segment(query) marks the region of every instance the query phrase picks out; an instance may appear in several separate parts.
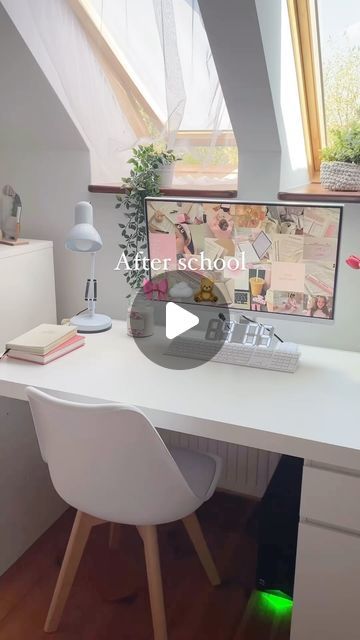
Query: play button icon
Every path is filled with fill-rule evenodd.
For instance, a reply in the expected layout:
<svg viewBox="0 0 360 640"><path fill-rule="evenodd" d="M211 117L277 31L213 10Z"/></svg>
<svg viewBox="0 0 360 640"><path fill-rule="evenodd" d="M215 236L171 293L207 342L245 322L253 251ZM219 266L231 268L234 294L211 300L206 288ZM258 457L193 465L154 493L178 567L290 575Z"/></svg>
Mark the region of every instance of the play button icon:
<svg viewBox="0 0 360 640"><path fill-rule="evenodd" d="M194 314L186 310L173 302L168 302L166 305L166 338L171 340L199 324L199 318Z"/></svg>
<svg viewBox="0 0 360 640"><path fill-rule="evenodd" d="M202 366L207 360L211 360L226 339L226 332L214 335L214 330L209 328L209 323L219 323L219 316L221 312L223 327L230 321L229 309L223 295L224 287L218 287L214 282L213 293L217 303L212 306L196 302L197 283L190 280L192 287L186 299L182 294L189 289L189 285L176 288L179 295L174 295L173 281L176 277L178 283L186 280L181 272L177 274L170 273L168 291L164 285L164 273L151 280L153 293L146 295L143 291L139 291L132 301L128 317L128 328L129 340L133 340L137 347L146 358L156 365L171 370L185 370L192 369ZM182 347L180 345L180 356L174 356L170 353L173 343L191 341L194 357L183 357ZM208 357L196 358L198 346L194 346L194 341L201 344L200 348L206 345L206 339L216 340L216 344L212 342Z"/></svg>

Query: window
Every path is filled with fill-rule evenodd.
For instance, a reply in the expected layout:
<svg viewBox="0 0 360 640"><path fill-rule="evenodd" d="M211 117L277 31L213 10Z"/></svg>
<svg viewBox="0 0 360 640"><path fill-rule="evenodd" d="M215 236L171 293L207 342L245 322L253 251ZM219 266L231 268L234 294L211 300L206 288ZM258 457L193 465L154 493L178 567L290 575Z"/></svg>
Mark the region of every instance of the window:
<svg viewBox="0 0 360 640"><path fill-rule="evenodd" d="M356 0L318 0L318 17L320 49L321 53L326 135L330 133L333 128L345 126L360 119L360 3Z"/></svg>
<svg viewBox="0 0 360 640"><path fill-rule="evenodd" d="M205 174L207 184L225 180L229 185L237 183L237 147L208 41L196 0L166 0L162 2L121 0L70 0L71 5L90 39L124 113L139 141L160 140L181 152L183 159L176 167L177 173L188 182L196 181L198 176L203 180Z"/></svg>
<svg viewBox="0 0 360 640"><path fill-rule="evenodd" d="M297 71L307 151L309 169L314 181L320 166L320 151L326 144L334 129L343 127L360 120L360 3L356 0L292 0L288 0L288 5Z"/></svg>

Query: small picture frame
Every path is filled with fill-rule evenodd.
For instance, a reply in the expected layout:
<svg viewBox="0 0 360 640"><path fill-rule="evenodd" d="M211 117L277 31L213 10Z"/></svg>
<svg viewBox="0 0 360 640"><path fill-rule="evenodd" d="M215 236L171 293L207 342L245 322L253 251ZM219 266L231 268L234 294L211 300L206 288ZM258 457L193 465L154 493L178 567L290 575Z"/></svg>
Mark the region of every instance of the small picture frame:
<svg viewBox="0 0 360 640"><path fill-rule="evenodd" d="M0 210L0 244L13 245L28 244L28 240L22 240L19 238L20 232L20 222L22 210L22 205L20 197L10 185L5 185L1 191Z"/></svg>

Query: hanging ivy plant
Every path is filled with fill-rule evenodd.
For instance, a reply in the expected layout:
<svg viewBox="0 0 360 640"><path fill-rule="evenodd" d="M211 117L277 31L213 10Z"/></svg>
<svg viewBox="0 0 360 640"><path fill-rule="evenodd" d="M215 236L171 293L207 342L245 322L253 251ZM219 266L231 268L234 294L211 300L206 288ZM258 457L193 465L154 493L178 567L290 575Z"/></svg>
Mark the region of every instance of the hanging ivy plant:
<svg viewBox="0 0 360 640"><path fill-rule="evenodd" d="M116 208L124 207L125 211L126 223L119 223L123 241L119 246L125 253L130 269L125 272L126 283L134 290L141 288L147 274L144 268L135 269L135 259L137 254L147 249L147 241L145 217L145 198L149 196L156 197L161 195L160 186L160 171L162 166L171 164L179 159L172 150L157 150L154 144L146 146L140 145L132 150L132 157L127 161L131 166L130 176L122 179L122 186L126 192L116 196L118 201Z"/></svg>

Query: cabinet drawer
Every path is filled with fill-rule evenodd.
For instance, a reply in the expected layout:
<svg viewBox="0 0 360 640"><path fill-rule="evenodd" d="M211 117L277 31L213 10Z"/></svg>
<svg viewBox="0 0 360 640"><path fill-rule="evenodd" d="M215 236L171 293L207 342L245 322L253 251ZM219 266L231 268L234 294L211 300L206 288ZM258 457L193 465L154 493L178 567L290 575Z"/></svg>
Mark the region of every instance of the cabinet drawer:
<svg viewBox="0 0 360 640"><path fill-rule="evenodd" d="M301 508L301 517L344 529L360 532L360 476L346 475L340 472L304 466L303 477Z"/></svg>
<svg viewBox="0 0 360 640"><path fill-rule="evenodd" d="M293 612L291 630L291 640L359 640L359 618L360 540L359 536L328 529L310 524L300 524L298 542Z"/></svg>

